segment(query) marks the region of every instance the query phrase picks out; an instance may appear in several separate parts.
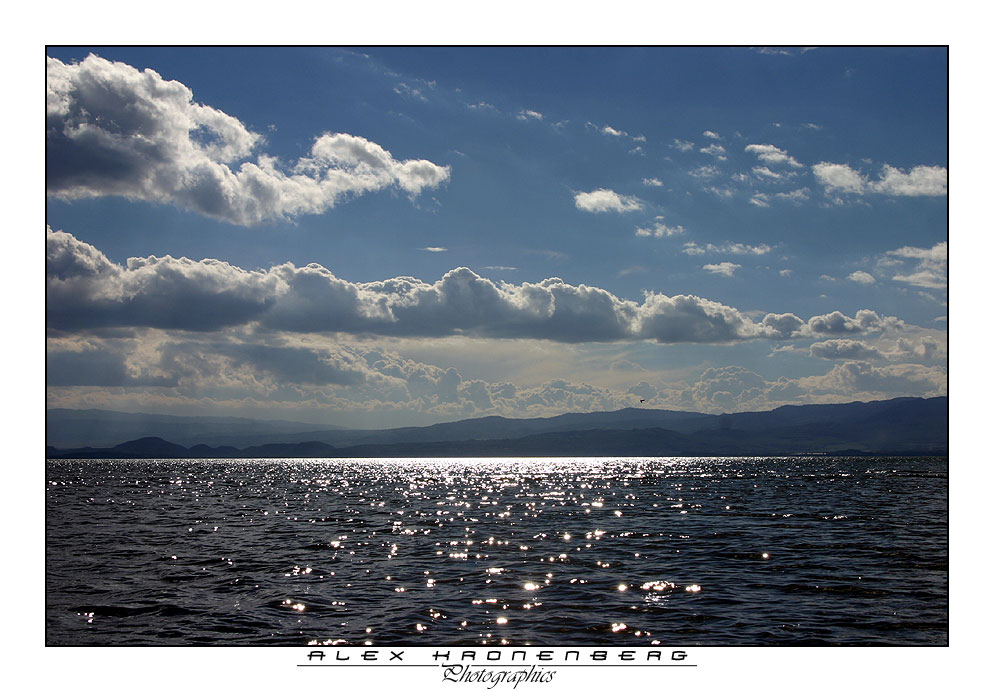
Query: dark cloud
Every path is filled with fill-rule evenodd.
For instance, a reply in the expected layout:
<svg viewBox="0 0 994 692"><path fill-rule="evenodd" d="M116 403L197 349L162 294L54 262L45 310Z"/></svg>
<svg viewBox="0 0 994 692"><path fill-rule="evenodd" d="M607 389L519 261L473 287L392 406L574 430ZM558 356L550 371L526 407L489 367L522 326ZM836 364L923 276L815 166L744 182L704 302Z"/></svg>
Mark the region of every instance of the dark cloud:
<svg viewBox="0 0 994 692"><path fill-rule="evenodd" d="M124 354L103 350L89 349L77 351L48 351L46 358L46 382L48 386L55 387L81 386L104 387L175 387L178 383L177 375L163 376L151 375L139 369L128 368Z"/></svg>
<svg viewBox="0 0 994 692"><path fill-rule="evenodd" d="M107 327L148 327L197 331L210 331L255 320L275 302L279 280L264 272L249 272L216 260L193 261L186 258L154 257L130 259L126 268L113 264L93 246L81 242L69 234L49 229L47 237L47 323L50 328L68 330Z"/></svg>
<svg viewBox="0 0 994 692"><path fill-rule="evenodd" d="M875 312L868 310L859 310L854 318L849 317L838 311L810 318L807 324L809 331L814 335L841 335L859 333L881 327L880 317Z"/></svg>
<svg viewBox="0 0 994 692"><path fill-rule="evenodd" d="M318 351L307 348L241 343L224 346L216 351L228 358L234 368L249 367L256 371L268 374L281 383L289 382L320 386L332 384L339 385L356 385L365 381L365 365L341 352Z"/></svg>
<svg viewBox="0 0 994 692"><path fill-rule="evenodd" d="M119 327L151 327L164 330L211 331L251 324L276 332L366 334L404 337L463 335L490 338L544 339L567 343L651 340L661 343L725 343L758 338L784 339L802 336L848 334L883 328L886 321L870 310L860 310L853 319L838 311L809 319L807 324L793 314L767 314L758 324L730 306L696 296L647 293L642 303L621 299L600 287L570 285L557 277L520 285L493 282L464 267L454 269L432 284L408 276L367 283L345 282L323 266L283 264L267 270L248 271L218 260L164 257L130 258L124 268L109 261L100 251L64 232L48 230L48 326L56 331Z"/></svg>
<svg viewBox="0 0 994 692"><path fill-rule="evenodd" d="M761 323L770 337L780 339L788 339L799 333L801 329L804 325L804 321L792 313L780 314L771 314L766 315Z"/></svg>

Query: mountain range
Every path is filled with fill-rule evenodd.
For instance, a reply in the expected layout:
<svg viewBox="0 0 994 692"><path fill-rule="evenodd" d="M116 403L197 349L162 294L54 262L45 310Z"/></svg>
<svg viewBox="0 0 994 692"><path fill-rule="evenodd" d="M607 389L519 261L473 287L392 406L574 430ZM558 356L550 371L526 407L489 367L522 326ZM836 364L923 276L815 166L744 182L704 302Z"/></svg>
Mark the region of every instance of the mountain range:
<svg viewBox="0 0 994 692"><path fill-rule="evenodd" d="M948 448L948 398L936 397L816 405L784 406L768 411L722 414L630 408L607 412L565 414L546 418L516 419L492 416L419 427L361 430L293 422L213 417L186 417L91 410L50 409L47 413L47 458L292 458L508 456L632 456L853 454L946 455Z"/></svg>

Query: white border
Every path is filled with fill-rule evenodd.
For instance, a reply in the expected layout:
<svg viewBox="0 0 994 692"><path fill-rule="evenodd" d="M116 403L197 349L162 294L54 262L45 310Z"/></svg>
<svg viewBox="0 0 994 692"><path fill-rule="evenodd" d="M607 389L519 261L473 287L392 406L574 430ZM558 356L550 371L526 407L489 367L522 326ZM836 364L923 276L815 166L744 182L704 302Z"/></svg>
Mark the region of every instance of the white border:
<svg viewBox="0 0 994 692"><path fill-rule="evenodd" d="M5 238L13 242L3 279L9 312L4 351L12 380L7 392L8 437L18 438L6 460L8 495L19 495L8 517L3 583L7 599L6 635L16 640L7 668L10 680L27 674L32 686L94 690L250 689L400 685L406 690L439 689L434 673L343 671L319 678L294 667L300 649L107 649L44 647L44 518L41 488L44 414L44 261L41 257L44 203L43 60L45 44L532 44L950 44L950 236L951 554L951 636L949 648L724 648L696 650L708 661L687 675L618 675L618 669L584 669L584 675L518 689L589 689L645 683L658 690L677 685L705 689L769 690L773 686L812 690L929 690L948 686L952 678L970 679L980 666L989 598L985 560L990 543L984 511L992 483L979 433L991 428L980 392L988 390L986 315L978 299L989 299L989 219L979 207L989 199L990 60L987 54L991 10L967 3L872 3L865 0L803 5L796 2L711 3L676 7L625 1L608 3L512 1L500 3L439 2L342 4L338 3L222 4L184 1L148 7L128 2L70 3L56 0L8 16L3 43L4 130L13 147L4 167L5 198L14 215Z"/></svg>

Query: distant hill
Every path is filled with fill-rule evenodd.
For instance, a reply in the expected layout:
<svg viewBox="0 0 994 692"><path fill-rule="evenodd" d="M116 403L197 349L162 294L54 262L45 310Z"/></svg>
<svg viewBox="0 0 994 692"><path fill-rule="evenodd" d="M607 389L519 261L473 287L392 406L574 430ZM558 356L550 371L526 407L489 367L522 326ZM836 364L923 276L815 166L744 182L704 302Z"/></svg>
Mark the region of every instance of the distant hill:
<svg viewBox="0 0 994 692"><path fill-rule="evenodd" d="M188 447L200 444L242 447L273 443L290 443L316 441L335 446L514 438L536 433L597 428L606 429L623 429L655 427L686 431L717 425L716 416L703 413L629 408L611 412L565 414L547 418L515 419L491 416L419 427L406 427L381 430L356 430L331 426L280 421L200 416L196 417L128 413L94 410L50 409L47 413L47 444L58 448L89 447L112 447L123 442L144 437L160 437Z"/></svg>
<svg viewBox="0 0 994 692"><path fill-rule="evenodd" d="M276 420L261 420L233 417L189 416L120 412L94 409L75 409L53 408L46 411L46 444L59 447L112 447L123 442L144 437L160 437L185 446L195 445L199 443L245 445L269 441L276 437L298 433L326 431L335 427L324 424L313 424Z"/></svg>
<svg viewBox="0 0 994 692"><path fill-rule="evenodd" d="M853 454L946 454L948 449L948 401L946 396L928 399L908 398L834 405L785 406L771 411L720 415L634 409L521 420L489 417L423 427L373 431L318 431L338 441L338 445L319 439L273 441L243 446L198 443L189 447L152 435L107 447L47 448L48 458L287 458L509 456L629 456ZM292 437L309 433L283 433Z"/></svg>

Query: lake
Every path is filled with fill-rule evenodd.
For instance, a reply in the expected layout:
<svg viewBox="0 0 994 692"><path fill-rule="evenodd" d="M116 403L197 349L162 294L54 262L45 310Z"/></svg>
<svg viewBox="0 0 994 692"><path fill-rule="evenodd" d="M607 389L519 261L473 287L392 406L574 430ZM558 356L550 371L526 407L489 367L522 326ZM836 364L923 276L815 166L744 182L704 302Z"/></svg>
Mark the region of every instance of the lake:
<svg viewBox="0 0 994 692"><path fill-rule="evenodd" d="M50 645L547 645L673 646L706 645L946 645L948 641L948 466L946 458L794 457L786 458L590 458L346 460L49 460L46 481L46 642Z"/></svg>

